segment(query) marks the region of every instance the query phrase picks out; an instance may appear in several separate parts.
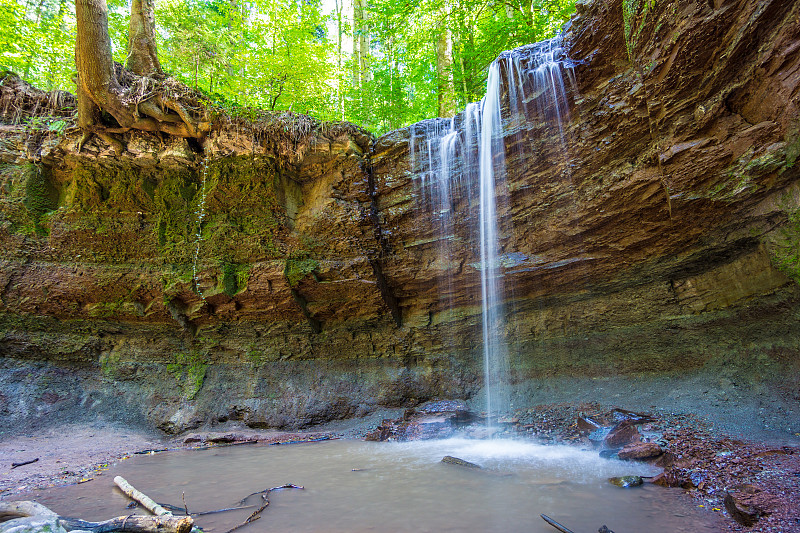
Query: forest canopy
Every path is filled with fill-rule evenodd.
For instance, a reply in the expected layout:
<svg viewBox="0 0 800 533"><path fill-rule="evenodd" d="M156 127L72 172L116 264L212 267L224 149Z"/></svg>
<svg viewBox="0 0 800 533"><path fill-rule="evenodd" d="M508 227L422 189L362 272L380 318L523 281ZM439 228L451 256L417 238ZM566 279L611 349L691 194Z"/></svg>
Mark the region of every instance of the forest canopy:
<svg viewBox="0 0 800 533"><path fill-rule="evenodd" d="M488 65L501 51L553 36L574 11L574 0L404 0L254 0L155 0L155 35L160 65L164 72L207 96L214 103L234 114L250 108L306 113L324 120L348 120L379 134L433 116L449 116L483 95ZM75 94L75 45L76 31L75 2L65 0L0 0L0 70L10 70L43 90L63 89ZM125 64L130 55L129 38L130 1L108 0L108 32L114 61Z"/></svg>

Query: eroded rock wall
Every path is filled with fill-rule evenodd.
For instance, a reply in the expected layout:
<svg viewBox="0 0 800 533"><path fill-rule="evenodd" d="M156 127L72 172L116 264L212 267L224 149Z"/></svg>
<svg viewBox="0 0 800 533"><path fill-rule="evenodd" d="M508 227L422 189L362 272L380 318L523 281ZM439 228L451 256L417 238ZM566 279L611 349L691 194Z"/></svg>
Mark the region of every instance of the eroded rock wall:
<svg viewBox="0 0 800 533"><path fill-rule="evenodd" d="M60 418L102 416L154 425L171 432L232 419L260 427L294 427L367 413L378 406L406 406L435 397L474 397L481 388L479 275L469 239L434 232L409 163L410 127L375 140L356 128L328 124L296 146L278 146L231 129L216 133L201 146L138 135L127 137L127 152L118 158L99 140L77 150L77 134L55 135L14 124L13 114L5 109L0 156L0 312L0 424L5 430ZM659 2L599 1L581 3L565 35L566 51L575 65L563 146L535 116L524 127L507 115L507 183L500 188L504 252L516 258L506 269L510 317L505 331L521 405L535 396L536 382L550 377L681 376L708 371L762 387L762 394L787 396L800 362L800 273L791 253L798 248L800 189L798 89L800 85L800 6L786 1ZM444 238L453 254L444 261L437 255ZM457 226L463 233L475 222L466 217Z"/></svg>

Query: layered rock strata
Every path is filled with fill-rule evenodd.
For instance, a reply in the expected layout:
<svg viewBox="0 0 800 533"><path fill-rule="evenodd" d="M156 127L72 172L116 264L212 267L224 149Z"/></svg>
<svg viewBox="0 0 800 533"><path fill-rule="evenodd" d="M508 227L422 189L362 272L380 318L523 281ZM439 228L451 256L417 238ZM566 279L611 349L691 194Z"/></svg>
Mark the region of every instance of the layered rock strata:
<svg viewBox="0 0 800 533"><path fill-rule="evenodd" d="M318 124L313 133L278 142L228 126L199 145L141 135L127 136L127 151L119 158L99 140L77 149L77 134L16 124L20 112L37 94L15 100L7 84L0 156L0 313L0 426L8 430L59 417L101 416L150 424L171 432L234 419L255 427L293 427L364 414L378 406L408 406L432 398L472 398L481 387L479 273L468 239L435 233L409 162L409 144L414 126L374 139L354 126ZM499 185L504 253L515 259L504 266L510 315L504 335L512 349L512 375L520 404L536 400L542 378L582 375L587 378L718 375L789 410L800 360L800 266L797 261L800 232L800 113L800 4L780 1L650 2L600 0L581 4L565 35L566 52L574 65L570 118L561 144L532 116L524 127L506 112L507 183ZM445 261L436 254L445 238L453 254ZM448 275L458 280L451 292L440 281Z"/></svg>

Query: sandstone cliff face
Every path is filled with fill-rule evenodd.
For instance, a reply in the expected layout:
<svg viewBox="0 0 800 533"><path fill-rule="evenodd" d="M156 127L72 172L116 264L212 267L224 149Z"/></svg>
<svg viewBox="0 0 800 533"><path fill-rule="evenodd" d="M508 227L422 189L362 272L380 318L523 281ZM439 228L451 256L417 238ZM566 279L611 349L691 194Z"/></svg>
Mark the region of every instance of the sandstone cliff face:
<svg viewBox="0 0 800 533"><path fill-rule="evenodd" d="M207 422L239 420L253 426L292 427L365 413L379 405L410 405L433 397L473 397L481 385L479 275L467 235L474 222L465 217L452 235L438 235L420 201L421 190L410 165L409 144L414 126L374 139L356 128L329 124L287 145L227 129L198 146L141 136L127 138L128 151L118 158L101 142L76 150L76 135L40 135L14 123L8 107L2 128L0 249L1 323L0 424L8 428L59 413L98 414L179 431ZM575 65L563 146L534 115L524 125L507 114L507 183L500 187L504 252L515 260L505 266L510 315L504 335L512 348L512 376L522 404L536 400L537 380L547 376L682 375L717 370L778 397L798 384L780 373L800 366L800 275L796 261L800 203L800 112L800 5L784 1L650 2L595 1L581 4L565 35L566 53ZM453 254L444 261L437 254L444 240Z"/></svg>

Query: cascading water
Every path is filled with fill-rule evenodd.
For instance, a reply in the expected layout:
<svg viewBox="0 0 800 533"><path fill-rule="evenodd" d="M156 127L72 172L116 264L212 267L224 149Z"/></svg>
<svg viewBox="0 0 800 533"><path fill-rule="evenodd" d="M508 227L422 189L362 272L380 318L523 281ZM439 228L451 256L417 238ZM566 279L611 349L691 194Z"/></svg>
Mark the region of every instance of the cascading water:
<svg viewBox="0 0 800 533"><path fill-rule="evenodd" d="M535 131L537 135L548 135L553 128L557 131L557 153L565 154L563 123L569 119L569 102L563 71L572 77L571 65L564 56L560 36L505 53L489 66L486 96L479 102L469 104L463 112L450 121L438 119L412 126L411 163L424 203L432 210L432 228L438 243L439 264L445 264L452 255L450 243L455 233L453 206L459 195L467 194L465 218L477 222L471 237L477 241L472 248L480 251L474 265L480 274L481 326L486 412L489 421L510 409L508 345L505 333L507 318L503 302L512 289L504 274L504 267L515 258L514 244L510 239L506 179L506 144L508 138L515 138L513 143L527 158L525 137ZM450 295L442 300L452 306L452 293L459 281L453 279L452 271L440 277L439 293Z"/></svg>

